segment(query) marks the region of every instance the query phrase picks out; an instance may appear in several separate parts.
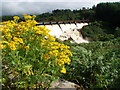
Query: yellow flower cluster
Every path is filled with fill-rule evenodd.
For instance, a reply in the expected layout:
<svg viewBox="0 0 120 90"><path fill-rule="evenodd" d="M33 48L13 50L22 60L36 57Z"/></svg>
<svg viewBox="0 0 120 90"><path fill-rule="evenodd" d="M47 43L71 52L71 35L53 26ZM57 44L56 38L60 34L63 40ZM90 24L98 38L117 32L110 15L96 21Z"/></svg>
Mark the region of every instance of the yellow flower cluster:
<svg viewBox="0 0 120 90"><path fill-rule="evenodd" d="M2 28L5 27L3 28L9 29L10 27L10 29L14 27L15 25L16 27L16 23L15 22L11 20L10 22L10 20L8 21L7 21L0 23L6 26L8 27L0 26L2 30L4 31Z"/></svg>
<svg viewBox="0 0 120 90"><path fill-rule="evenodd" d="M15 19L13 20L19 20L21 18L17 16L12 17Z"/></svg>
<svg viewBox="0 0 120 90"><path fill-rule="evenodd" d="M22 38L13 37L13 40L9 41L11 40L6 41L2 40L1 42L0 40L0 47L1 49L5 49L7 46L12 50L16 50L17 45L21 43L24 44Z"/></svg>
<svg viewBox="0 0 120 90"><path fill-rule="evenodd" d="M36 26L37 22L33 19L37 16L34 15L32 16L24 14L24 19L25 17L26 21L18 22L14 21L20 19L18 16L14 16L14 20L2 22L2 26L0 26L1 30L0 32L2 32L2 37L1 35L2 41L0 43L0 48L3 49L10 49L11 51L14 50L19 50L21 48L27 50L27 51L31 49L34 44L38 44L40 48L41 47L42 47L46 49L46 51L43 56L44 61L45 60L48 60L53 59L53 55L54 57L54 61L62 68L61 73L66 73L66 71L64 67L64 64L70 64L70 58L69 58L72 54L69 50L70 47L64 44L59 43L55 41L56 39L49 34L50 30L49 30L44 27L40 26ZM29 71L33 72L32 71L32 67L33 66L29 67ZM30 75L30 72L23 72L27 74L28 75ZM29 47L31 44L31 48Z"/></svg>
<svg viewBox="0 0 120 90"><path fill-rule="evenodd" d="M49 42L49 45L47 41L43 40L42 45L45 45L43 46L49 49L49 53L48 51L44 56L44 57L46 60L51 59L52 56L55 56L55 62L57 62L59 66L62 66L67 63L68 64L70 64L71 61L69 57L72 56L72 53L68 50L70 47L64 44L61 44L57 42ZM63 69L65 74L65 69L66 68L62 69L63 72Z"/></svg>
<svg viewBox="0 0 120 90"><path fill-rule="evenodd" d="M23 14L24 18L27 20L29 20L30 18L30 20L35 18L36 16L35 15L31 16L26 14Z"/></svg>

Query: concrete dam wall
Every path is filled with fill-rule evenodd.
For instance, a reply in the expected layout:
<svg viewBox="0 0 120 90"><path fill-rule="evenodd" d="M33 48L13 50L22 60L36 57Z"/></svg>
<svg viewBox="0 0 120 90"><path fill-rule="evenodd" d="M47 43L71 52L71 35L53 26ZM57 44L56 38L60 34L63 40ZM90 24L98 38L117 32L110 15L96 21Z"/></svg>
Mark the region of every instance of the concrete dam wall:
<svg viewBox="0 0 120 90"><path fill-rule="evenodd" d="M44 25L38 25L40 26L44 26L48 29L52 31L50 32L49 33L49 34L63 41L68 40L70 40L72 44L73 43L87 43L90 41L85 40L82 35L80 31L80 29L84 26L88 25L88 23L68 23L70 24L67 23L65 24L58 24Z"/></svg>

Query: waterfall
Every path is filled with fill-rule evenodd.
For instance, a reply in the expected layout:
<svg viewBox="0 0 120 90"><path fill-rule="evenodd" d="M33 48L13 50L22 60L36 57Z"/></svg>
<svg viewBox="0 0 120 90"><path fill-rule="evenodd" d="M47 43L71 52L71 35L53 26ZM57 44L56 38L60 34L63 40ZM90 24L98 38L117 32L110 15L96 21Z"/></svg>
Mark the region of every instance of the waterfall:
<svg viewBox="0 0 120 90"><path fill-rule="evenodd" d="M71 24L59 24L45 25L47 29L52 30L48 33L51 35L63 41L67 40L71 38L71 42L76 43L87 43L90 41L85 40L82 35L80 31L80 29L84 26L88 25L88 23L73 23ZM42 26L44 25L39 25Z"/></svg>

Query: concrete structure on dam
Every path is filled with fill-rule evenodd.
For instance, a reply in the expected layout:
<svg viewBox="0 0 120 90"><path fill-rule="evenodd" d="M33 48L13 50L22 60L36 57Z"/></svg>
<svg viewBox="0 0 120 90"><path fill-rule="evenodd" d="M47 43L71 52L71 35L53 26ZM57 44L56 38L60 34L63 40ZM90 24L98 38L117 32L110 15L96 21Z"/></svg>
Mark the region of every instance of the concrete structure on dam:
<svg viewBox="0 0 120 90"><path fill-rule="evenodd" d="M48 29L52 31L50 32L49 33L49 34L63 41L68 40L69 40L73 43L87 43L90 41L85 40L82 35L80 31L80 29L84 26L88 25L88 21L62 21L54 22L56 21L52 22L53 21L49 22L41 22L38 24L36 24L40 26L44 26Z"/></svg>

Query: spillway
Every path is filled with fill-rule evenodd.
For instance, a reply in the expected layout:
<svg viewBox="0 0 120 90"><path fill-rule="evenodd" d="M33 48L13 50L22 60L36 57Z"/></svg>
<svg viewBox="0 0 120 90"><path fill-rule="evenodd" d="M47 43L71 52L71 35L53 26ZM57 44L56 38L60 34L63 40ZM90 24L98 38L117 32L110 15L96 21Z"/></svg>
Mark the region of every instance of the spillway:
<svg viewBox="0 0 120 90"><path fill-rule="evenodd" d="M51 32L49 32L49 34L57 38L58 38L63 41L65 40L69 40L67 39L72 38L72 42L79 43L86 43L90 42L84 39L83 38L81 32L79 30L84 26L88 25L88 23L72 23L70 24L59 24L45 25L47 29L51 30ZM39 25L42 26L44 25Z"/></svg>
<svg viewBox="0 0 120 90"><path fill-rule="evenodd" d="M67 30L68 29L70 28L65 26L67 25L63 24L60 24L60 26L63 32Z"/></svg>
<svg viewBox="0 0 120 90"><path fill-rule="evenodd" d="M73 28L71 29L76 28L78 27L74 24L69 24L71 25L70 28Z"/></svg>
<svg viewBox="0 0 120 90"><path fill-rule="evenodd" d="M62 35L63 32L62 31L60 27L56 24L57 25L52 25L51 33L50 31L49 34L57 38L61 37L59 36ZM46 26L46 28L47 28L47 27Z"/></svg>
<svg viewBox="0 0 120 90"><path fill-rule="evenodd" d="M53 30L53 26L51 25L45 25L46 28L52 31Z"/></svg>
<svg viewBox="0 0 120 90"><path fill-rule="evenodd" d="M69 30L71 27L71 25L69 24L65 24L67 29Z"/></svg>

